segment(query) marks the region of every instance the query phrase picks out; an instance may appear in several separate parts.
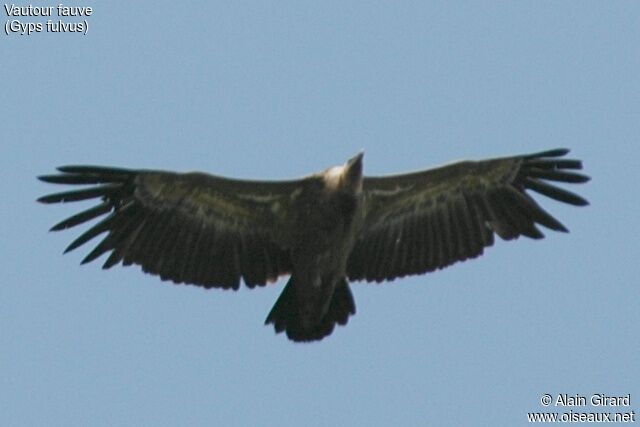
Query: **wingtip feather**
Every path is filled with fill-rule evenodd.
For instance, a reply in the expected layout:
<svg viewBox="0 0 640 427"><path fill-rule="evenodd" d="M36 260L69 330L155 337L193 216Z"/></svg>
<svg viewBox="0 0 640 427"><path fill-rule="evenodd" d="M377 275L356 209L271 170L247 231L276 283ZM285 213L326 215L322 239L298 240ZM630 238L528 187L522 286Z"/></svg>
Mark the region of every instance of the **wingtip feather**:
<svg viewBox="0 0 640 427"><path fill-rule="evenodd" d="M59 175L41 175L36 177L38 178L37 179L44 182L51 183L55 183L55 177Z"/></svg>
<svg viewBox="0 0 640 427"><path fill-rule="evenodd" d="M570 152L570 149L566 148L558 148L539 152L530 154L523 156L524 158L528 159L548 157L560 157L564 156Z"/></svg>
<svg viewBox="0 0 640 427"><path fill-rule="evenodd" d="M55 168L61 172L71 174L90 174L113 175L126 175L136 171L128 169L122 168L110 167L91 165L65 165Z"/></svg>
<svg viewBox="0 0 640 427"><path fill-rule="evenodd" d="M55 202L50 201L50 197L48 196L42 196L35 200L37 201L37 202L45 204L50 204Z"/></svg>

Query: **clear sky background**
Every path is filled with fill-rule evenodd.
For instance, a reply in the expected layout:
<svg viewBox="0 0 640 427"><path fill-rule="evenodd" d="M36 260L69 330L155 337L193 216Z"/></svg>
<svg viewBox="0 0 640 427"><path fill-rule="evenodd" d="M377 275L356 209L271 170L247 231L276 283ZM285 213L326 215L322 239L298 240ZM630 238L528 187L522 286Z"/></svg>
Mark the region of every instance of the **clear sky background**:
<svg viewBox="0 0 640 427"><path fill-rule="evenodd" d="M2 282L0 296L0 425L137 425L525 425L527 412L544 410L539 399L545 393L631 395L631 409L640 412L639 170L640 156L640 2L598 2L197 2L115 1L68 1L69 6L93 5L88 34L0 35L2 148L0 189ZM383 284L353 283L358 314L322 342L298 346L262 324L286 281L255 290L223 291L169 285L132 267L101 271L99 262L79 267L87 247L62 257L62 250L82 229L48 234L48 228L86 205L44 206L34 202L38 196L61 189L35 180L62 164L88 164L204 171L232 177L273 179L298 177L340 163L364 148L365 172L373 175L420 169L463 158L477 159L536 151L569 146L594 180L571 188L590 200L591 207L577 208L544 199L541 203L571 230L571 234L548 233L543 241L499 242L482 257L439 272ZM20 18L24 22L46 22L45 18Z"/></svg>

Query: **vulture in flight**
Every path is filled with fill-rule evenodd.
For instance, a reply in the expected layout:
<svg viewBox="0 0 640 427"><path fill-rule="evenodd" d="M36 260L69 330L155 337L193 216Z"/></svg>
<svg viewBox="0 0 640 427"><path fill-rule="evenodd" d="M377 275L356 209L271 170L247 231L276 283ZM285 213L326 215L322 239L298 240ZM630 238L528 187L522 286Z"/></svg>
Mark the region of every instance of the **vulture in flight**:
<svg viewBox="0 0 640 427"><path fill-rule="evenodd" d="M164 280L210 288L238 289L242 280L249 288L275 282L281 275L291 276L265 321L294 341L317 341L331 334L336 324L345 325L356 310L349 281L379 282L428 272L479 256L494 242L494 234L507 241L522 235L536 240L544 237L538 226L565 233L567 229L532 198L530 191L576 206L588 205L587 200L554 184L558 183L584 183L590 178L575 171L582 168L581 160L565 159L568 149L556 149L538 153L477 161L463 161L423 171L380 177L363 177L363 152L343 164L297 180L269 181L236 180L202 173L178 173L156 170L139 170L94 166L59 166L59 174L40 176L40 180L53 184L88 185L79 189L48 195L37 199L43 204L98 199L98 204L55 225L51 230L63 230L102 216L100 220L71 243L64 252L71 251L103 233L104 237L81 262L85 264L108 252L103 268L135 264Z"/></svg>

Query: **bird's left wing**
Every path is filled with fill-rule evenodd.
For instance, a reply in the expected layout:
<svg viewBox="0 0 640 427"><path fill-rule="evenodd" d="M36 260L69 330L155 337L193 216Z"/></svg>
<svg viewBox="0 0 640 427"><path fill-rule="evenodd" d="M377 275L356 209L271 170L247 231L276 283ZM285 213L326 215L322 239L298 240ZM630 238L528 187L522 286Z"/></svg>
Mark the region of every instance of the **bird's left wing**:
<svg viewBox="0 0 640 427"><path fill-rule="evenodd" d="M555 186L548 182L580 183L588 181L590 177L574 172L582 167L581 161L561 158L570 150L558 149L529 155L508 157L475 162L465 161L425 171L395 176L365 178L363 184L365 211L364 227L356 242L348 263L347 274L351 280L381 281L443 268L456 262L479 256L484 248L493 244L494 232L507 241L522 235L536 239L544 237L535 224L557 231L568 231L561 223L542 209L525 190L531 190L559 201L574 205L586 205L587 201L577 195Z"/></svg>
<svg viewBox="0 0 640 427"><path fill-rule="evenodd" d="M290 273L291 267L288 252L288 206L301 181L255 181L235 180L199 173L177 173L147 170L135 170L89 166L66 166L58 168L61 174L38 177L43 181L57 184L92 185L81 189L48 195L37 200L44 203L68 202L98 198L100 203L55 225L52 230L66 229L104 215L107 216L76 239L65 251L74 249L102 233L106 233L104 239L88 254L83 263L93 260L106 252L111 252L102 268L108 268L121 262L125 265L138 264L147 272L158 275L163 279L207 287L238 288L241 276L249 287L273 281L280 275Z"/></svg>

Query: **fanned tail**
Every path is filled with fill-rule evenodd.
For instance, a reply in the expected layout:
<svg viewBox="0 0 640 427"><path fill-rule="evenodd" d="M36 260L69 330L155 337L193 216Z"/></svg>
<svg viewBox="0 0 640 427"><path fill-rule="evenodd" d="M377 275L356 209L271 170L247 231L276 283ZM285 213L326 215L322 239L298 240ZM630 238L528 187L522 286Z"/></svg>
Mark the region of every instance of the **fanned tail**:
<svg viewBox="0 0 640 427"><path fill-rule="evenodd" d="M265 324L273 324L276 333L286 332L288 338L297 342L303 342L320 340L331 334L336 324L343 325L347 324L349 316L355 314L355 303L346 279L342 279L336 286L328 309L321 321L309 328L305 328L301 317L296 294L295 279L293 274L265 320Z"/></svg>

